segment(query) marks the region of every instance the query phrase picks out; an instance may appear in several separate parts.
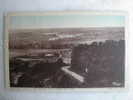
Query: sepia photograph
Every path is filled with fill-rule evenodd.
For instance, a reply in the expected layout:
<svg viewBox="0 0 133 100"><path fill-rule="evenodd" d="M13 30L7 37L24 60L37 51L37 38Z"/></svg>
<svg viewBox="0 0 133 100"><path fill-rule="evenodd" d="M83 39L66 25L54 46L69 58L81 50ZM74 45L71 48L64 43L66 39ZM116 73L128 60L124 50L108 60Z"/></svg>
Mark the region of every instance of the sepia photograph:
<svg viewBox="0 0 133 100"><path fill-rule="evenodd" d="M95 13L89 12L51 12L47 13L11 13L7 15L6 22L6 58L6 77L7 83L9 87L18 88L71 88L87 89L94 88L124 88L126 79L125 74L125 15L121 14L113 13L105 13L99 12Z"/></svg>

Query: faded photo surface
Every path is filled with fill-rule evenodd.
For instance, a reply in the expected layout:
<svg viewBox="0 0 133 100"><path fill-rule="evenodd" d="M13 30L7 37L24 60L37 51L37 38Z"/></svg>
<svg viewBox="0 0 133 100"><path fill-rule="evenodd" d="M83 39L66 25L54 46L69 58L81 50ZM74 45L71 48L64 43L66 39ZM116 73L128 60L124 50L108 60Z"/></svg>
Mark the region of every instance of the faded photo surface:
<svg viewBox="0 0 133 100"><path fill-rule="evenodd" d="M9 22L8 35L9 43L8 47L9 51L9 79L10 87L21 87L44 88L97 88L120 87L125 87L125 37L124 39L125 33L125 16L119 15L91 14L69 13L64 14L49 14L13 15L9 16Z"/></svg>

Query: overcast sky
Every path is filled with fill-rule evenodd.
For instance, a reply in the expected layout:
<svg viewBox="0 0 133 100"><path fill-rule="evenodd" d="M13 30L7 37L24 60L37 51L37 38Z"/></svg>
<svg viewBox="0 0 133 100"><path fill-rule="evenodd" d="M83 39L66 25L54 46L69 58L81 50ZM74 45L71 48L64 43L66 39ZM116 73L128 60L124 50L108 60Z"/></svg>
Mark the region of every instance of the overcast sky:
<svg viewBox="0 0 133 100"><path fill-rule="evenodd" d="M34 15L28 16L30 15L26 16L22 15L20 16L11 16L10 19L10 23L11 27L9 28L14 29L18 29L35 28L61 28L65 27L63 28L74 27L123 27L125 23L125 17L120 15L92 15L88 14L84 15L78 14L67 14L65 15L47 15L43 16L45 15L33 16Z"/></svg>

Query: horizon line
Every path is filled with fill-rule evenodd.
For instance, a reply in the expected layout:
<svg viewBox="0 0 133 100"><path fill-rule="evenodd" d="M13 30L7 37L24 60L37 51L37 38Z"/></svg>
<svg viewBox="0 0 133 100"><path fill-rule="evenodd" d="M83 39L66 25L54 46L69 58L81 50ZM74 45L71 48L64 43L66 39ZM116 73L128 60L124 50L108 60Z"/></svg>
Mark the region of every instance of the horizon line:
<svg viewBox="0 0 133 100"><path fill-rule="evenodd" d="M80 29L81 28L81 29L94 28L125 28L125 26L100 26L94 27L96 26L92 27L94 26L90 27L46 27L36 28L31 27L25 28L10 28L7 30L28 30L32 29L33 30L46 29Z"/></svg>

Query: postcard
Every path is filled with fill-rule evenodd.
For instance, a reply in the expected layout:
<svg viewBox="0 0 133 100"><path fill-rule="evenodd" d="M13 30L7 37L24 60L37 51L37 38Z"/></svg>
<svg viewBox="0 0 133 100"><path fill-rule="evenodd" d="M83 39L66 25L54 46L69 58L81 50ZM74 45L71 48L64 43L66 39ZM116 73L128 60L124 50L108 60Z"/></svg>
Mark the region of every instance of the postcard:
<svg viewBox="0 0 133 100"><path fill-rule="evenodd" d="M125 14L117 12L54 12L28 13L23 13L9 13L6 18L5 37L5 53L6 57L5 61L6 73L6 83L8 87L13 88L28 88L59 89L89 89L118 88L125 88L126 84L126 51L125 53L126 45L126 38L125 40L126 32L126 19Z"/></svg>

